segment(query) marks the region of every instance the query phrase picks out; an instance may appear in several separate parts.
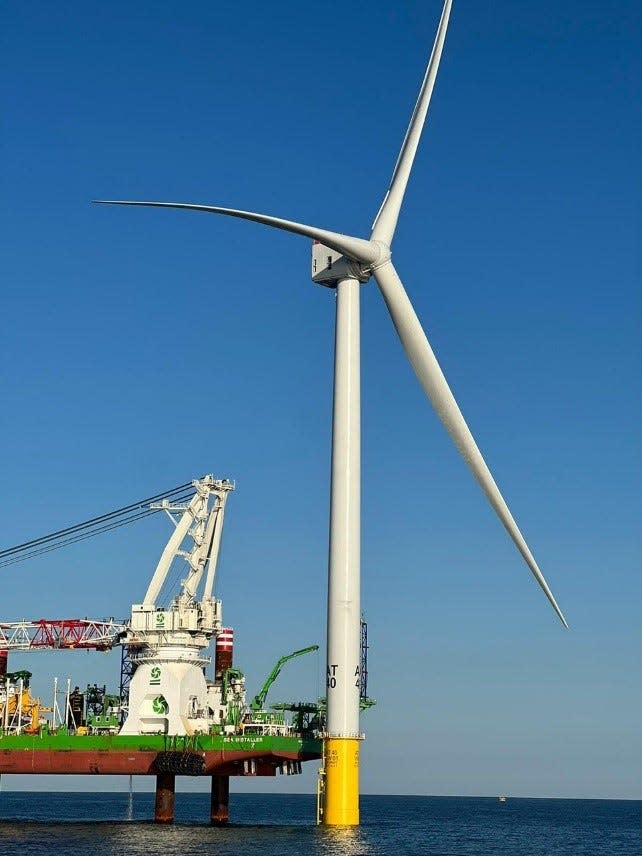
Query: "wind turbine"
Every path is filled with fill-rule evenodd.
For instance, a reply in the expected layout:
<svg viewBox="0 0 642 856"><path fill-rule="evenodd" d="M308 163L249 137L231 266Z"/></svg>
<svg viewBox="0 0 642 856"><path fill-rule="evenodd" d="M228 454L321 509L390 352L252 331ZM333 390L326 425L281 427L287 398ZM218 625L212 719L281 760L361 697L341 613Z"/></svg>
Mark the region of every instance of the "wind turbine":
<svg viewBox="0 0 642 856"><path fill-rule="evenodd" d="M326 777L323 820L327 825L356 825L359 821L359 744L360 650L360 357L359 294L361 285L374 276L402 345L419 380L443 424L564 626L569 626L495 482L464 419L391 260L391 247L402 202L425 120L438 69L453 0L445 1L423 83L385 196L368 239L354 237L260 213L206 205L171 202L100 200L104 204L113 204L188 209L241 218L311 238L314 242L312 253L312 280L336 289L336 326L332 436L332 464L328 585L327 654L327 734L325 738Z"/></svg>

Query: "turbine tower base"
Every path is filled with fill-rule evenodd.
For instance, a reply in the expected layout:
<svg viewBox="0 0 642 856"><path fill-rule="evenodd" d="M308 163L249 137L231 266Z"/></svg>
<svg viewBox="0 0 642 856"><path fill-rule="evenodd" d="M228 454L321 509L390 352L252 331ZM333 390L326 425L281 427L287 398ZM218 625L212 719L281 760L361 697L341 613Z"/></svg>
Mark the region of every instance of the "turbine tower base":
<svg viewBox="0 0 642 856"><path fill-rule="evenodd" d="M360 753L359 740L355 738L328 737L325 741L325 774L322 821L325 826L354 826L359 824L359 769Z"/></svg>

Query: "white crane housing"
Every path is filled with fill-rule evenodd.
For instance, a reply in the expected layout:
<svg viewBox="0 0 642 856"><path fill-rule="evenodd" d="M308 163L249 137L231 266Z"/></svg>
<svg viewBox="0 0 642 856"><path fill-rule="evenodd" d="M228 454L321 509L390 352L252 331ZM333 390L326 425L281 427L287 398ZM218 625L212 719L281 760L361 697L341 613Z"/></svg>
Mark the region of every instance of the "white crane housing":
<svg viewBox="0 0 642 856"><path fill-rule="evenodd" d="M161 556L142 603L132 605L131 618L122 642L129 647L131 659L136 668L130 684L128 714L121 734L162 733L177 735L207 732L212 724L221 722L225 712L221 706L225 701L205 679L204 668L212 660L203 653L221 629L222 605L212 594L219 551L227 496L235 487L234 482L209 475L193 482L196 494L187 505L173 505L167 499L155 506L165 510L176 526ZM188 570L178 593L169 606L158 605L157 601L173 562L178 556L186 560ZM182 549L183 541L188 538L193 542L190 550ZM205 576L200 600L196 595ZM181 511L179 520L173 516Z"/></svg>

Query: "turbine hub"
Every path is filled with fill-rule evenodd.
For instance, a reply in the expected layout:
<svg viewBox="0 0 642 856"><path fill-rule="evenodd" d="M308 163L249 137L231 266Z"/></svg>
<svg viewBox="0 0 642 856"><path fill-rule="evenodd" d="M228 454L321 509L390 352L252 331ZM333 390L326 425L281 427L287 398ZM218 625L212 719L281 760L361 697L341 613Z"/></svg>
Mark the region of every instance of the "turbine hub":
<svg viewBox="0 0 642 856"><path fill-rule="evenodd" d="M370 273L390 261L391 257L391 249L389 245L380 240L375 239L371 239L370 244L375 246L378 251L378 255L375 261L371 263L369 267Z"/></svg>

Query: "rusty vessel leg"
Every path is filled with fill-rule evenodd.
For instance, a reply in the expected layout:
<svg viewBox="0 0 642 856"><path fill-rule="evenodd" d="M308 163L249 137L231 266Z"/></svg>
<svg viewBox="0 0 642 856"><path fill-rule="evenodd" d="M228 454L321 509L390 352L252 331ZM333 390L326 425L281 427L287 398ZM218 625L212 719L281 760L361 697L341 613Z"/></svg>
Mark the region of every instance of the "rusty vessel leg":
<svg viewBox="0 0 642 856"><path fill-rule="evenodd" d="M162 773L157 775L156 780L155 809L155 822L165 824L173 823L174 819L175 793L175 774Z"/></svg>
<svg viewBox="0 0 642 856"><path fill-rule="evenodd" d="M229 776L221 775L213 775L211 778L211 807L210 820L213 825L225 825L229 819Z"/></svg>

